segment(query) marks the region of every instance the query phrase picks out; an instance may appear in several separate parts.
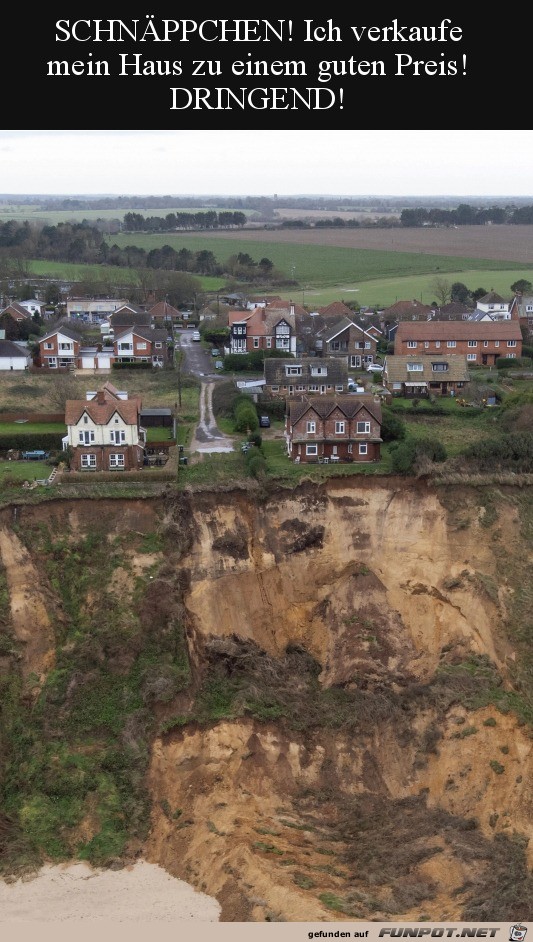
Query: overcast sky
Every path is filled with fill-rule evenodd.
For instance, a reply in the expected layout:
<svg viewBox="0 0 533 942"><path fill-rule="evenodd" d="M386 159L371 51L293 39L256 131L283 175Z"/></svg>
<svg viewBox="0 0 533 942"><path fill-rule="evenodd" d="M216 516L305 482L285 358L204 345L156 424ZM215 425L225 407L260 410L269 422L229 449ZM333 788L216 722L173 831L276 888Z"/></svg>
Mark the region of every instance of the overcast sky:
<svg viewBox="0 0 533 942"><path fill-rule="evenodd" d="M213 130L12 130L0 131L0 193L7 194L260 195L320 194L351 195L384 195L533 196L532 130L376 130L284 131L241 130Z"/></svg>

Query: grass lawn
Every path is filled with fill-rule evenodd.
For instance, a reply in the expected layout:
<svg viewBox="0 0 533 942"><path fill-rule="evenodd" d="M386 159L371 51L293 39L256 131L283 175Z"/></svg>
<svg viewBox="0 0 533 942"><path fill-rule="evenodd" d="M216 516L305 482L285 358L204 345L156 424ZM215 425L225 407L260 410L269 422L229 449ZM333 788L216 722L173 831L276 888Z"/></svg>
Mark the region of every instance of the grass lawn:
<svg viewBox="0 0 533 942"><path fill-rule="evenodd" d="M167 427L148 427L146 430L146 439L148 443L153 442L165 442L173 439L172 429Z"/></svg>
<svg viewBox="0 0 533 942"><path fill-rule="evenodd" d="M1 412L0 414L0 435L14 434L18 436L23 435L35 435L49 433L58 434L62 436L66 434L67 428L65 424L61 423L37 423L23 422L25 423L11 422L5 423L1 421Z"/></svg>
<svg viewBox="0 0 533 942"><path fill-rule="evenodd" d="M51 465L46 462L36 461L6 461L0 460L0 491L4 491L8 488L21 487L24 481L33 481L37 479L44 479L49 477L53 469Z"/></svg>

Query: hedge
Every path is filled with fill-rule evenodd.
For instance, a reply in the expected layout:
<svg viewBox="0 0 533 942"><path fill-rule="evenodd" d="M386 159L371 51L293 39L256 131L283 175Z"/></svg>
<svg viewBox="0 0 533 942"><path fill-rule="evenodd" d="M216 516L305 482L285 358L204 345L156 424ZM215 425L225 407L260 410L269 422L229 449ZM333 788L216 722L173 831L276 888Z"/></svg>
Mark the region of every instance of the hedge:
<svg viewBox="0 0 533 942"><path fill-rule="evenodd" d="M38 450L53 451L62 449L62 435L55 433L46 433L22 434L18 434L0 435L0 452L5 452L11 449L26 451Z"/></svg>

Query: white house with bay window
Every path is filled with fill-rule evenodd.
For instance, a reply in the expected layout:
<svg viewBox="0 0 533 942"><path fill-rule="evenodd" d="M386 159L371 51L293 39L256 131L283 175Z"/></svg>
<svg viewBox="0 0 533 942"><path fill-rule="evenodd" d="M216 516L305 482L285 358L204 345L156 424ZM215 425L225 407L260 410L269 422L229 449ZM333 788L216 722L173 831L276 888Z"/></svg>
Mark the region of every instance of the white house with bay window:
<svg viewBox="0 0 533 942"><path fill-rule="evenodd" d="M96 392L88 392L86 400L69 400L66 404L65 419L67 434L63 440L63 449L71 451L71 471L124 471L137 469L143 466L146 433L140 424L141 399L129 399L127 393L118 391L111 383L107 383Z"/></svg>

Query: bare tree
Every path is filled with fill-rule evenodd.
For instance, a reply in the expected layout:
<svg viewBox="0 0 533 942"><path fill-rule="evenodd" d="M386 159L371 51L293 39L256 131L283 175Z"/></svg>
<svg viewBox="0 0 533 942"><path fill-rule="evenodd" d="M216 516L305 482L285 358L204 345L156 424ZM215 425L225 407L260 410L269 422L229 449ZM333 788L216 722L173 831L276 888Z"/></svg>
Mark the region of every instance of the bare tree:
<svg viewBox="0 0 533 942"><path fill-rule="evenodd" d="M74 400L82 398L80 395L79 385L76 377L69 373L62 373L55 376L53 384L49 394L50 403L60 411L64 412L66 407L67 400Z"/></svg>
<svg viewBox="0 0 533 942"><path fill-rule="evenodd" d="M430 287L440 307L445 305L451 301L451 286L448 280L438 276L433 279L430 285Z"/></svg>

